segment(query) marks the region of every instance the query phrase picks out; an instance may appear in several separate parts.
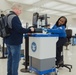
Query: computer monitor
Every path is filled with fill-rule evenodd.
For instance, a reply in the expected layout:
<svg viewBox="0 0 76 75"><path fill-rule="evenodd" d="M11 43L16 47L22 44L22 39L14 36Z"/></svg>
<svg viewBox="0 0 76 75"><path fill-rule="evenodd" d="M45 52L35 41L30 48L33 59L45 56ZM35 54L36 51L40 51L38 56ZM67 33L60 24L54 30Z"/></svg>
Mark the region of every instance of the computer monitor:
<svg viewBox="0 0 76 75"><path fill-rule="evenodd" d="M36 12L36 13L33 14L33 27L36 28L37 28L37 23L39 15L40 14Z"/></svg>
<svg viewBox="0 0 76 75"><path fill-rule="evenodd" d="M46 24L47 26L47 14L43 14L45 15L40 15L39 18L41 22L41 26L44 27Z"/></svg>
<svg viewBox="0 0 76 75"><path fill-rule="evenodd" d="M33 26L34 28L38 28L45 27L47 24L48 26L48 23L47 18L50 18L46 16L48 15L46 14L42 15L38 15L40 14L36 12L36 13L33 14L33 19L32 23L33 21Z"/></svg>

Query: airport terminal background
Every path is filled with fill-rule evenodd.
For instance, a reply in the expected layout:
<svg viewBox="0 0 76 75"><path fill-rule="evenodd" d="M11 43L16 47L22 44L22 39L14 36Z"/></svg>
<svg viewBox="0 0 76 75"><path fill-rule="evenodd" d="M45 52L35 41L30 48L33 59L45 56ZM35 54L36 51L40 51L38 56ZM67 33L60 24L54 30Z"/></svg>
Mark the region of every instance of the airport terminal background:
<svg viewBox="0 0 76 75"><path fill-rule="evenodd" d="M64 67L62 67L58 69L59 72L58 72L58 75L64 75L65 74L65 75L75 75L76 74L76 60L75 60L75 57L76 57L76 8L72 8L70 7L72 9L67 9L69 11L57 9L55 10L55 7L53 6L52 9L51 6L47 6L46 8L44 4L42 7L40 3L45 4L46 2L49 3L49 2L55 2L57 4L58 2L62 4L68 4L68 5L71 5L73 7L75 6L76 7L76 3L75 4L73 3L74 1L73 0L69 0L69 3L68 0L55 0L53 1L53 0L30 0L35 2L35 1L39 1L39 2L36 2L36 4L35 3L33 4L33 3L29 3L28 0L26 0L28 2L24 4L23 2L21 2L21 0L19 0L19 2L18 2L18 0L0 0L0 15L2 10L4 14L8 13L8 12L10 8L12 3L12 4L16 2L16 3L21 3L22 6L23 6L23 13L20 15L20 18L22 23L22 25L25 28L32 26L32 22L33 20L32 19L33 19L33 14L34 12L39 12L40 15L47 14L48 17L50 17L50 18L48 18L48 24L50 24L50 29L55 24L56 21L60 16L64 14L64 16L66 16L68 20L67 27L66 29L71 29L72 30L72 37L71 37L69 45L67 46L67 49L66 49L66 46L63 47L63 53L64 53L64 63L66 63L66 64L71 64L73 67L70 73L67 68ZM25 66L23 64L25 62L24 58L25 58L25 43L26 42L25 39L23 38L23 43L21 48L21 60L20 60L20 64L19 64L19 75L36 75L36 73L35 72L29 73L29 72L22 72L20 71L22 68L25 68ZM0 59L0 75L6 75L7 74L7 58ZM3 39L0 37L0 57L2 57L3 56L3 54L2 55ZM58 12L60 12L58 15L56 12L55 14L49 14L49 12L52 13L52 11L51 10L55 10L55 11L58 10ZM6 57L7 56L6 45L5 45L5 53L4 53L4 57ZM41 6L41 8L43 8L44 9L36 8L36 7L40 7ZM43 11L43 13L40 13L42 10L46 10L46 11ZM69 13L69 15L65 14L64 13ZM56 5L57 6L60 4ZM49 12L47 12L48 10ZM72 11L74 11L73 13ZM49 4L52 5L52 4ZM50 7L50 8L47 8ZM32 8L32 9L29 9ZM61 8L64 9L64 8ZM63 14L60 13L63 13ZM53 8L54 7L54 9ZM65 7L65 8L67 8ZM33 11L35 11L33 12ZM28 66L28 67L30 67ZM72 1L72 2L71 1ZM35 7L35 8L34 7ZM69 8L69 7L68 7ZM33 8L34 8L34 9ZM51 8L51 9L50 8ZM35 9L35 10L34 10ZM50 9L50 10L49 9ZM74 9L74 10L73 10ZM32 11L33 10L33 11ZM61 14L61 15L60 14Z"/></svg>

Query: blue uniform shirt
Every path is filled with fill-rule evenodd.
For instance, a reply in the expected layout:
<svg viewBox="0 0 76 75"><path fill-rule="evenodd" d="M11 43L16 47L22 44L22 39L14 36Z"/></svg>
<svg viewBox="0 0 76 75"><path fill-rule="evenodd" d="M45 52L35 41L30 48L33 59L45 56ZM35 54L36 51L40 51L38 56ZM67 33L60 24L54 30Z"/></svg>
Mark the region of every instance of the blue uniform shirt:
<svg viewBox="0 0 76 75"><path fill-rule="evenodd" d="M59 37L66 37L66 35L65 26L61 25L59 26L55 25L51 28L53 29L47 29L47 32L54 33L59 35Z"/></svg>

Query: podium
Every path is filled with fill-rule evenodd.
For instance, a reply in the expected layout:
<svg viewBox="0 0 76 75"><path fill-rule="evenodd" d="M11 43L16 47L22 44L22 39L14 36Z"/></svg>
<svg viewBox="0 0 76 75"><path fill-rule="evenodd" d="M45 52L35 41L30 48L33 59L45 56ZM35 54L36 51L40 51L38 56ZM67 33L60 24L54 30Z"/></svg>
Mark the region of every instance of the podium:
<svg viewBox="0 0 76 75"><path fill-rule="evenodd" d="M58 35L54 34L31 34L33 35L29 37L29 69L34 71L38 73L40 75L52 72L55 72L56 70L55 65L56 51L56 43L58 39Z"/></svg>

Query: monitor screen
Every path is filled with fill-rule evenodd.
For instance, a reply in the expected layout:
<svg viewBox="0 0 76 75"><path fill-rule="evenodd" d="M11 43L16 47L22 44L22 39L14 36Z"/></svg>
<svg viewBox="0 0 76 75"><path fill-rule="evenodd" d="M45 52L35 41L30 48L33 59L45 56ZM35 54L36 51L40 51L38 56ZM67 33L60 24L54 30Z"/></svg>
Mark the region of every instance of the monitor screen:
<svg viewBox="0 0 76 75"><path fill-rule="evenodd" d="M46 14L39 16L39 18L41 21L41 26L43 26L47 25L47 14Z"/></svg>
<svg viewBox="0 0 76 75"><path fill-rule="evenodd" d="M37 12L33 14L33 27L37 28L37 23L39 15Z"/></svg>

